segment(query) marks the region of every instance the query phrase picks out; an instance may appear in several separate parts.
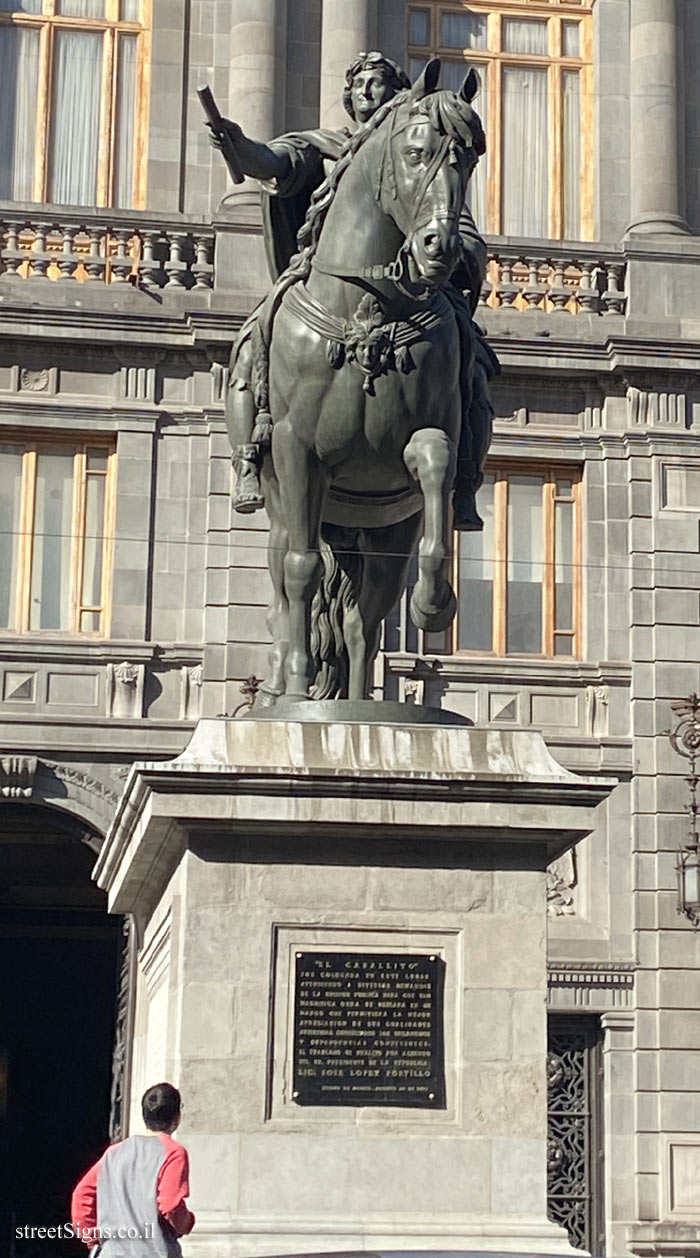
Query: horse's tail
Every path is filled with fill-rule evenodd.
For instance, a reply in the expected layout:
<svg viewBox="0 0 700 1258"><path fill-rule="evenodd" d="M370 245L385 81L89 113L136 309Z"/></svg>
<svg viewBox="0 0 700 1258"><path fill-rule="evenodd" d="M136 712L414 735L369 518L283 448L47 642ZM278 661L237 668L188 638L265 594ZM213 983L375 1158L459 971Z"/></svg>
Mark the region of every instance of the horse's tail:
<svg viewBox="0 0 700 1258"><path fill-rule="evenodd" d="M324 571L319 589L313 601L311 617L312 627L310 647L317 669L311 696L317 700L343 698L347 695L349 664L344 628L348 615L356 608L362 572L362 557L358 550L342 551L340 559L330 543L322 537L320 547Z"/></svg>

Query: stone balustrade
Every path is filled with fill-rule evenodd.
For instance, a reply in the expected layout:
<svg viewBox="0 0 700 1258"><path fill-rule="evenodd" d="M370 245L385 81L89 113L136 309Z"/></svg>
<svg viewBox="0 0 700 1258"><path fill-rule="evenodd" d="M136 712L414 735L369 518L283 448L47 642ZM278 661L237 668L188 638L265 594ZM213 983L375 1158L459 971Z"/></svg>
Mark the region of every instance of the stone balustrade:
<svg viewBox="0 0 700 1258"><path fill-rule="evenodd" d="M215 228L204 220L182 215L166 220L154 213L93 210L12 203L0 206L0 284L5 276L73 283L130 284L145 291L212 290L215 283ZM593 244L541 242L490 237L488 241L488 268L479 304L490 309L535 310L556 313L624 314L626 265L623 252Z"/></svg>
<svg viewBox="0 0 700 1258"><path fill-rule="evenodd" d="M625 285L626 269L624 256L620 252L593 244L557 244L549 241L538 243L531 240L502 239L491 237L488 241L488 257L487 276L480 298L480 305L491 309L536 310L555 313L583 314L624 314L626 305Z"/></svg>
<svg viewBox="0 0 700 1258"><path fill-rule="evenodd" d="M129 284L145 290L211 290L214 283L214 230L210 224L187 216L165 220L157 214L19 204L0 206L0 281L5 276L73 283Z"/></svg>

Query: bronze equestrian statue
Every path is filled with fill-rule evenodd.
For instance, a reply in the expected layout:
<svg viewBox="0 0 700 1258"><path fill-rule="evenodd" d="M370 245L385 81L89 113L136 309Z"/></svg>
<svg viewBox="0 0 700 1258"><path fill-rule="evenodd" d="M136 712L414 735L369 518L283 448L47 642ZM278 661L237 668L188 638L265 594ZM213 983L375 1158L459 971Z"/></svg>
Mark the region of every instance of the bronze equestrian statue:
<svg viewBox="0 0 700 1258"><path fill-rule="evenodd" d="M264 499L271 521L269 559L274 591L269 620L273 644L263 698L366 698L382 622L405 588L410 560L418 546L418 578L409 604L413 621L427 631L440 631L453 619L456 603L450 580L450 498L461 459L462 484L454 497L458 527L480 528L474 501L490 437L491 414L486 385L496 363L470 320L483 273L476 230L465 212L466 186L485 144L481 123L471 104L479 82L471 71L460 92L438 91L439 61L431 61L413 88L402 85L399 68L374 53L359 59L348 75L348 99L362 125L338 147L332 175L314 189L293 257L261 309L251 318L235 350L232 395L248 394L246 415L235 401L227 410L233 446L249 445L251 462L261 462ZM296 154L320 174L321 149L305 137L287 137L270 148L249 142L232 123L218 135L218 147L234 142L239 165L246 173L289 182ZM470 303L449 280L460 267L470 286ZM254 505L255 490L236 450L240 480ZM283 167L264 166L268 151Z"/></svg>

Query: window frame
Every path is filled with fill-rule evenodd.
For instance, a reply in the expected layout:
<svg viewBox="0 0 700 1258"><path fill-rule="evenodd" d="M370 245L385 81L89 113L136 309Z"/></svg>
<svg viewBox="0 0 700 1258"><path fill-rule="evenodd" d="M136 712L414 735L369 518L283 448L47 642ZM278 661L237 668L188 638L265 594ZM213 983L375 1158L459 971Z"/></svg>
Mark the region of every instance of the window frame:
<svg viewBox="0 0 700 1258"><path fill-rule="evenodd" d="M59 0L41 0L42 13L34 14L19 11L0 11L0 26L23 27L39 31L38 85L33 186L31 201L38 204L48 204L50 157L51 111L54 61L53 51L57 32L70 31L83 33L96 32L103 34L97 181L96 208L112 208L115 200L117 101L119 72L118 41L121 34L137 37L132 199L131 205L116 208L142 210L146 208L147 155L153 0L139 0L140 21L121 20L119 16L120 0L105 0L105 18L71 17L58 13Z"/></svg>
<svg viewBox="0 0 700 1258"><path fill-rule="evenodd" d="M46 432L30 436L24 431L0 431L0 444L21 446L22 462L18 526L20 533L15 588L11 593L11 625L0 629L0 637L54 637L100 640L108 639L110 633L116 499L116 479L117 457L115 440L101 435L88 439L81 435L56 435ZM69 573L70 628L31 629L32 571L35 525L37 457L43 447L63 447L73 453L73 494L71 508L71 549ZM105 477L102 554L101 597L99 606L82 602L82 594L85 560L87 490L89 477ZM108 458L105 470L87 468L87 450L103 452ZM101 617L98 630L81 629L83 613L97 613Z"/></svg>
<svg viewBox="0 0 700 1258"><path fill-rule="evenodd" d="M467 3L443 3L439 0L417 0L406 8L406 44L409 61L438 55L442 60L464 63L464 69L486 67L486 129L488 158L486 189L487 221L477 225L487 234L499 237L502 233L502 78L503 68L546 68L548 79L548 239L564 240L564 76L567 71L576 70L579 75L581 120L580 179L580 240L585 241L594 239L594 120L592 0L471 0ZM452 14L469 13L486 17L486 49L460 49L440 44L441 17L443 13ZM507 18L547 20L547 55L506 52L503 48L503 22ZM410 42L411 11L428 11L430 43L421 47ZM576 20L580 27L579 57L565 56L562 51L562 23ZM479 96L474 103L478 112Z"/></svg>
<svg viewBox="0 0 700 1258"><path fill-rule="evenodd" d="M583 470L581 465L500 460L487 463L486 474L494 476L494 517L492 633L492 650L458 648L461 607L459 581L461 533L456 532L453 559L453 582L457 597L457 613L447 634L445 652L428 652L470 658L537 660L545 659L563 663L581 660L583 644L583 582L582 559L583 537ZM542 582L542 650L538 652L507 652L508 518L508 478L513 476L539 476L543 478L542 495L542 547L544 556ZM555 507L557 501L572 502L572 613L570 630L555 629L555 588L556 554ZM556 637L572 638L571 654L555 653ZM569 497L556 494L556 482L570 479L573 488Z"/></svg>

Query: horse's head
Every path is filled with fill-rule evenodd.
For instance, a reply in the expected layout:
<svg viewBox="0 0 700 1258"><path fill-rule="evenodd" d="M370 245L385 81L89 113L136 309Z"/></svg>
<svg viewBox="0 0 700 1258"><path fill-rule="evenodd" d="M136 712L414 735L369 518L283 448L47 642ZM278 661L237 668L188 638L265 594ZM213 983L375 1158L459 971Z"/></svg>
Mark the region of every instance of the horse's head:
<svg viewBox="0 0 700 1258"><path fill-rule="evenodd" d="M478 79L473 69L468 73L460 91L437 90L441 62L435 59L428 63L423 73L397 106L388 120L385 156L381 177L380 197L382 206L406 237L406 247L418 276L428 288L435 288L445 282L460 259L459 223L468 181L485 146L482 123L470 104L478 88Z"/></svg>

